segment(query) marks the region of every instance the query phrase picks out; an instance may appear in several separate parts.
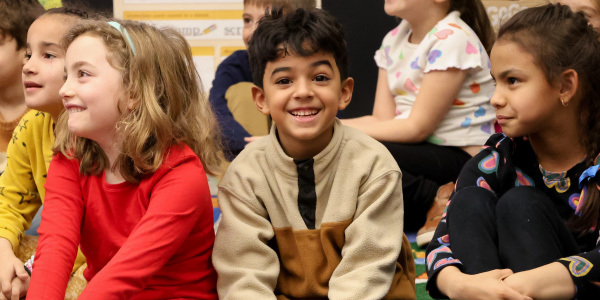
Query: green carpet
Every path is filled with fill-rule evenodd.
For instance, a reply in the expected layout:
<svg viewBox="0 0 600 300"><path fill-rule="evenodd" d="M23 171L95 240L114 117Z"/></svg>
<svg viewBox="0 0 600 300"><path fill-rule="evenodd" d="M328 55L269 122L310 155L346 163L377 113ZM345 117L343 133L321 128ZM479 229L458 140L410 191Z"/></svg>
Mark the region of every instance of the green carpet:
<svg viewBox="0 0 600 300"><path fill-rule="evenodd" d="M428 296L426 289L426 284L425 263L425 249L419 248L415 242L411 243L411 247L413 251L413 255L415 259L417 279L416 282L416 288L417 300L427 300L434 299Z"/></svg>

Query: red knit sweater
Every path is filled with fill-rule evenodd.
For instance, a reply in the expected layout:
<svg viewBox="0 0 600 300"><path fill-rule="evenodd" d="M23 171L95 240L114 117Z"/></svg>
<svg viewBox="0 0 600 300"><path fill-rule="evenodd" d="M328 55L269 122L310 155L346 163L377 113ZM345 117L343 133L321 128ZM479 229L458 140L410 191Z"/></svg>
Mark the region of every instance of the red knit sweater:
<svg viewBox="0 0 600 300"><path fill-rule="evenodd" d="M46 186L46 198L39 232L40 236L27 299L64 299L66 287L79 243L89 265L83 274L89 282L79 299L176 299L181 298L216 299L216 274L211 262L211 257L214 240L212 204L206 175L199 159L187 145L172 147L162 166L154 173L143 178L139 184L124 183L116 184L107 184L102 173L96 176L84 176L79 173L79 162L59 154L54 157L50 166Z"/></svg>

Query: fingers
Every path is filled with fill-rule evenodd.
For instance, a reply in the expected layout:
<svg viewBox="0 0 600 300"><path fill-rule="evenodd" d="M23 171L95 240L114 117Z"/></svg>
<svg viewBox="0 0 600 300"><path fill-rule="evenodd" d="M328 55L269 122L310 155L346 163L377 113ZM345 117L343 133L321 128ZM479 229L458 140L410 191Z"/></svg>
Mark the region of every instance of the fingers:
<svg viewBox="0 0 600 300"><path fill-rule="evenodd" d="M503 279L509 276L514 274L514 272L510 269L502 269L500 270L499 271L502 276L501 275L501 279Z"/></svg>
<svg viewBox="0 0 600 300"><path fill-rule="evenodd" d="M510 269L497 269L493 270L477 274L474 276L478 277L490 279L495 279L502 280L512 275L513 275L513 271Z"/></svg>
<svg viewBox="0 0 600 300"><path fill-rule="evenodd" d="M534 300L530 297L526 296L519 293L513 289L507 286L506 285L506 289L505 289L503 294L502 299L511 300Z"/></svg>
<svg viewBox="0 0 600 300"><path fill-rule="evenodd" d="M21 293L25 291L27 287L27 283L29 279L29 275L25 270L22 262L18 261L17 262L13 262L6 269L2 269L6 272L0 272L0 282L2 290L2 297L0 297L0 300L7 299L19 299ZM6 265L3 267L7 267ZM5 270L9 271L7 272Z"/></svg>
<svg viewBox="0 0 600 300"><path fill-rule="evenodd" d="M12 285L11 298L9 299L14 300L19 300L20 296L20 293L21 281L19 278L15 278L13 281Z"/></svg>
<svg viewBox="0 0 600 300"><path fill-rule="evenodd" d="M27 290L28 284L28 279L24 280L19 279L21 278L15 277L12 282L11 300L18 300L23 296L25 295Z"/></svg>
<svg viewBox="0 0 600 300"><path fill-rule="evenodd" d="M2 290L2 294L7 297L10 297L11 293L11 289L12 287L11 282L15 275L11 272L3 272L0 276L0 281Z"/></svg>
<svg viewBox="0 0 600 300"><path fill-rule="evenodd" d="M27 280L29 277L29 275L26 271L23 264L15 264L14 267L16 276L23 281Z"/></svg>

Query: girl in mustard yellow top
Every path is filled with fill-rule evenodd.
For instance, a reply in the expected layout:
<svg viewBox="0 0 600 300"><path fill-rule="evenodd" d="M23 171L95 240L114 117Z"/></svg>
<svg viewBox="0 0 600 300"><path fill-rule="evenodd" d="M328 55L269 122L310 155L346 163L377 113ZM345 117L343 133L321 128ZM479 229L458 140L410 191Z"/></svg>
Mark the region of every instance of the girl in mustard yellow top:
<svg viewBox="0 0 600 300"><path fill-rule="evenodd" d="M37 240L32 237L25 237L24 232L30 225L33 218L44 200L46 175L52 154L52 149L54 142L54 122L63 110L62 102L58 92L63 83L64 63L64 50L60 44L61 38L77 20L87 16L86 13L66 8L59 8L48 11L34 22L29 29L27 36L26 62L23 68L22 76L25 93L25 102L29 108L34 109L24 116L15 129L7 150L7 167L0 179L0 239L0 281L1 287L10 286L8 290L3 288L4 296L10 298L13 291L18 290L21 296L25 295L29 282L29 275L25 270L22 260L29 258ZM84 262L85 258L79 254L74 271Z"/></svg>

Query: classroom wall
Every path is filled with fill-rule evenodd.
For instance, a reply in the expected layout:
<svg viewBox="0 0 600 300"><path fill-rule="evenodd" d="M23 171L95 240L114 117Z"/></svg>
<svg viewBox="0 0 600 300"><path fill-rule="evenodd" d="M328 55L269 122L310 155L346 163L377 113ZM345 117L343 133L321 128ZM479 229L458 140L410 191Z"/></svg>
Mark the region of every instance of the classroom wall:
<svg viewBox="0 0 600 300"><path fill-rule="evenodd" d="M189 40L197 67L206 91L210 89L216 68L223 59L236 50L245 48L241 37L243 25L241 19L243 7L243 0L112 0L114 17L144 21L162 26L172 26L181 31ZM393 17L387 16L383 10L383 1L335 0L317 0L318 6L329 11L341 21L345 30L349 51L349 73L355 80L355 89L352 102L345 111L340 114L344 118L361 116L372 113L378 70L373 59L374 54L386 33L397 25L399 21ZM548 0L482 0L495 30L515 13L527 7L548 3ZM82 0L94 2L98 5L111 0Z"/></svg>
<svg viewBox="0 0 600 300"><path fill-rule="evenodd" d="M210 89L216 67L226 56L239 49L245 49L242 40L242 32L243 24L241 19L243 11L243 0L113 0L114 17L120 18L143 21L160 26L170 26L180 31L188 40L191 46L194 60L206 91Z"/></svg>
<svg viewBox="0 0 600 300"><path fill-rule="evenodd" d="M188 40L192 49L194 60L206 91L210 89L214 77L214 73L219 63L236 50L245 49L242 39L242 28L243 0L113 0L114 16L120 18L144 21L160 26L170 26L180 31ZM321 0L317 0L319 5Z"/></svg>

